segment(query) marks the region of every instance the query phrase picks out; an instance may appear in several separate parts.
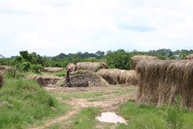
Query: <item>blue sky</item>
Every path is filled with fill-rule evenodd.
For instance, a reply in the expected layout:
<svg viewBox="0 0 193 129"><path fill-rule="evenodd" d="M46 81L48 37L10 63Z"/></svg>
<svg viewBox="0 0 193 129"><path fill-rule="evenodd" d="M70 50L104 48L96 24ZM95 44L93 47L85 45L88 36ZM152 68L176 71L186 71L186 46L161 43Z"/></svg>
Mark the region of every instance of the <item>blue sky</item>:
<svg viewBox="0 0 193 129"><path fill-rule="evenodd" d="M192 14L193 10L192 6L193 2L192 0L80 0L4 0L0 0L0 54L9 57L15 55L19 55L19 51L26 50L29 52L35 52L41 55L54 56L63 53L75 53L79 51L84 52L92 52L94 53L99 50L103 51L123 49L127 51L131 51L135 50L144 51L155 50L164 48L168 48L173 50L182 49L193 49L193 16Z"/></svg>

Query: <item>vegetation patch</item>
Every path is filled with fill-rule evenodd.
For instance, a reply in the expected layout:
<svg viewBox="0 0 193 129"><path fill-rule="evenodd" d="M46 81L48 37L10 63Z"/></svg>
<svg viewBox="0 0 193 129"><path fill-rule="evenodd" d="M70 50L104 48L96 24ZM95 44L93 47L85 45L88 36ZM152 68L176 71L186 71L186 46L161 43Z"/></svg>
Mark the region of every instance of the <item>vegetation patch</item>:
<svg viewBox="0 0 193 129"><path fill-rule="evenodd" d="M0 121L0 128L23 128L28 126L29 125L37 123L39 121L51 116L57 115L61 113L66 113L67 109L67 105L61 104L53 97L46 91L39 86L34 80L25 80L21 79L17 80L13 79L5 79L5 84L0 91ZM51 108L54 108L58 110L54 110Z"/></svg>

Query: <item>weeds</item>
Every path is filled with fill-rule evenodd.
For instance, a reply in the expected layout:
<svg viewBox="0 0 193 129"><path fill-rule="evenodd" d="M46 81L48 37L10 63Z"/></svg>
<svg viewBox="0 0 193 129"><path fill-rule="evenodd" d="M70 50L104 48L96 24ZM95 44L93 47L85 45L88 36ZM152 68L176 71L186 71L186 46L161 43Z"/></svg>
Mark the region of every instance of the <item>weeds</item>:
<svg viewBox="0 0 193 129"><path fill-rule="evenodd" d="M168 105L165 115L165 119L167 123L167 127L173 129L181 129L183 126L183 120L184 122L183 116L183 109L181 103L181 99L180 95L177 95L176 97L176 101L175 105L168 104ZM187 110L184 110L185 111L187 112Z"/></svg>

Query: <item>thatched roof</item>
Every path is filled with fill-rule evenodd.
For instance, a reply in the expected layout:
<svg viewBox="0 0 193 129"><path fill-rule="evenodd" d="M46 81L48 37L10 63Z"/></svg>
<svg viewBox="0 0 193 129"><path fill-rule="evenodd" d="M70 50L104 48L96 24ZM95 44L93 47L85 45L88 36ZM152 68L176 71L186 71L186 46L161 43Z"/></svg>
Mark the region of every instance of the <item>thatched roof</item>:
<svg viewBox="0 0 193 129"><path fill-rule="evenodd" d="M46 72L60 72L64 70L63 68L53 67L45 67L44 70Z"/></svg>
<svg viewBox="0 0 193 129"><path fill-rule="evenodd" d="M135 68L137 64L140 60L146 59L153 60L160 60L158 58L154 56L141 55L137 55L132 57L131 66L131 70L135 70Z"/></svg>
<svg viewBox="0 0 193 129"><path fill-rule="evenodd" d="M97 68L100 69L104 69L102 68L107 69L110 67L105 63L103 62L98 63L100 62L80 62L76 64L76 70L86 70L93 71L97 69Z"/></svg>
<svg viewBox="0 0 193 129"><path fill-rule="evenodd" d="M3 75L0 71L0 88L2 88L3 84Z"/></svg>
<svg viewBox="0 0 193 129"><path fill-rule="evenodd" d="M45 86L45 82L43 78L39 75L29 75L25 78L27 79L31 79L37 81L35 82L39 82L38 83L41 87L44 86Z"/></svg>
<svg viewBox="0 0 193 129"><path fill-rule="evenodd" d="M72 86L78 86L80 84L84 84L82 83L88 82L92 84L92 86L101 86L108 85L108 83L101 77L95 73L91 71L83 70L80 70L76 71L72 73L70 78L70 82ZM59 80L56 85L59 86L64 86L66 81L64 77L63 79Z"/></svg>
<svg viewBox="0 0 193 129"><path fill-rule="evenodd" d="M134 70L128 70L112 69L102 69L98 71L97 74L104 78L109 84L124 84L137 85L138 83L138 75L136 71Z"/></svg>
<svg viewBox="0 0 193 129"><path fill-rule="evenodd" d="M184 58L183 60L189 60L193 59L193 54L191 54L185 57Z"/></svg>
<svg viewBox="0 0 193 129"><path fill-rule="evenodd" d="M140 87L139 92L139 96L137 100L138 103L155 104L157 104L157 106L164 104L168 102L173 104L175 103L175 99L177 94L180 94L182 102L183 105L189 107L193 108L193 60L142 60L137 63L136 69L140 76L140 80L139 85Z"/></svg>

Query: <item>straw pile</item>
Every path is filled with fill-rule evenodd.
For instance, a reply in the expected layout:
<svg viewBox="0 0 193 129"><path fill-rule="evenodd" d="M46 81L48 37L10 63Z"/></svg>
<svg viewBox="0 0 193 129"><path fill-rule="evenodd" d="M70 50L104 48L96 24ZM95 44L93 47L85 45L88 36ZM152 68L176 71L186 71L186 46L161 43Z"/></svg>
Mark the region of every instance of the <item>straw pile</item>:
<svg viewBox="0 0 193 129"><path fill-rule="evenodd" d="M80 62L76 64L76 70L86 70L93 71L97 69L104 69L102 68L107 69L110 67L105 63L103 62L98 63L100 62Z"/></svg>
<svg viewBox="0 0 193 129"><path fill-rule="evenodd" d="M44 86L45 86L45 82L43 78L39 75L28 75L26 78L26 80L31 79L37 81L35 82L39 82L38 83L41 87Z"/></svg>
<svg viewBox="0 0 193 129"><path fill-rule="evenodd" d="M45 69L44 67L44 72L53 72L51 73L56 72L60 72L64 70L63 68L51 67L46 67Z"/></svg>
<svg viewBox="0 0 193 129"><path fill-rule="evenodd" d="M89 85L90 82L90 85L95 86L103 86L108 84L104 79L95 73L91 71L81 70L74 72L71 74L70 81L70 87L84 87ZM61 86L69 86L67 85L69 84L65 83L65 79L61 79L63 80L58 81L56 85Z"/></svg>
<svg viewBox="0 0 193 129"><path fill-rule="evenodd" d="M3 85L3 75L0 71L0 89Z"/></svg>
<svg viewBox="0 0 193 129"><path fill-rule="evenodd" d="M135 70L135 68L137 64L140 60L146 59L153 60L158 60L158 58L154 56L141 55L137 55L132 57L131 66L131 70Z"/></svg>
<svg viewBox="0 0 193 129"><path fill-rule="evenodd" d="M65 70L68 70L68 67L70 67L70 71L75 71L75 67L77 66L72 63L71 63L69 64L65 67Z"/></svg>
<svg viewBox="0 0 193 129"><path fill-rule="evenodd" d="M51 84L51 85L55 85L57 82L58 81L63 78L61 77L60 77L52 75L44 75L42 76L44 80L46 85Z"/></svg>
<svg viewBox="0 0 193 129"><path fill-rule="evenodd" d="M193 59L193 54L191 54L187 56L182 60L189 60Z"/></svg>
<svg viewBox="0 0 193 129"><path fill-rule="evenodd" d="M109 84L124 84L137 85L138 83L138 79L139 77L136 71L134 70L128 70L112 69L102 69L98 71L97 74L104 78Z"/></svg>
<svg viewBox="0 0 193 129"><path fill-rule="evenodd" d="M177 94L180 94L182 102L183 105L189 107L193 108L193 60L142 60L137 64L136 69L137 73L138 72L140 76L139 89L139 95L137 101L139 103L154 104L158 106L165 104L168 102L174 104Z"/></svg>

